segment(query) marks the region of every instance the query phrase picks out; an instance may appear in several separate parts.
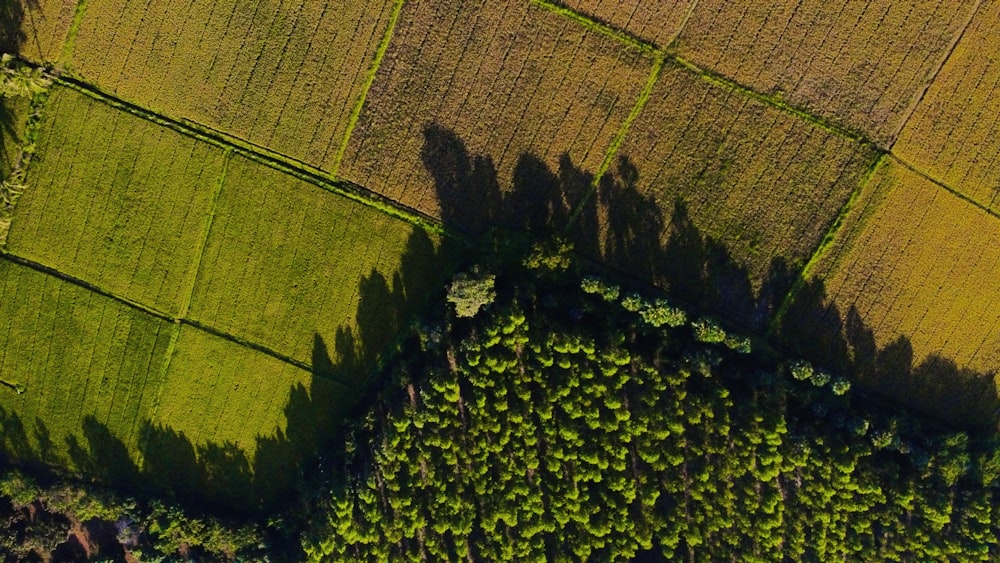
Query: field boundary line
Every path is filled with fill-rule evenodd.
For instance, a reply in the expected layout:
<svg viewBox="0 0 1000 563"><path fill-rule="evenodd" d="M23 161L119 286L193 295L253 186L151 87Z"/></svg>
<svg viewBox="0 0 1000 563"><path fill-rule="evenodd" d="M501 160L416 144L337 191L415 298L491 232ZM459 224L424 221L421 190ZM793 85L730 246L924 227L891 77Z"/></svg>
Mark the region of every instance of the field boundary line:
<svg viewBox="0 0 1000 563"><path fill-rule="evenodd" d="M176 322L176 318L164 312L104 289L94 284L64 273L57 269L40 263L34 260L22 257L5 250L0 250L0 258L19 265L27 267L36 271L59 279L116 301L120 303L165 321Z"/></svg>
<svg viewBox="0 0 1000 563"><path fill-rule="evenodd" d="M954 188L922 171L905 161L895 154L889 153L892 159L908 170L916 174L940 188L959 198L985 212L995 218L1000 219L1000 211L992 209Z"/></svg>
<svg viewBox="0 0 1000 563"><path fill-rule="evenodd" d="M358 122L369 92L375 80L383 59L389 48L404 4L404 0L395 0L387 28L377 48L371 65L366 76L359 96L349 116L346 130L331 167L333 176L339 175L339 170L355 128Z"/></svg>
<svg viewBox="0 0 1000 563"><path fill-rule="evenodd" d="M57 78L57 83L114 108L217 147L228 149L258 163L291 175L333 193L419 227L426 231L462 241L468 241L468 236L455 230L432 217L344 179L338 179L326 172L300 161L187 119L177 119L163 115L105 93L86 83L73 78L63 76Z"/></svg>
<svg viewBox="0 0 1000 563"><path fill-rule="evenodd" d="M663 57L664 51L653 43L642 39L631 34L569 8L556 1L546 0L529 0L534 4L553 13L570 19L593 31L616 40L625 45L657 58Z"/></svg>
<svg viewBox="0 0 1000 563"><path fill-rule="evenodd" d="M863 192L868 186L879 167L891 156L888 152L880 151L837 214L809 259L799 272L771 320L766 333L766 337L771 337L777 329L793 299L805 285L808 280L809 275L816 266L827 254L840 233L843 225Z"/></svg>
<svg viewBox="0 0 1000 563"><path fill-rule="evenodd" d="M609 170L614 159L617 155L631 126L643 110L651 97L652 91L659 79L666 60L658 54L649 76L629 114L623 122L610 143L603 160L586 192L571 214L564 229L564 234L569 233L596 191L605 173Z"/></svg>
<svg viewBox="0 0 1000 563"><path fill-rule="evenodd" d="M224 149L221 168L216 181L213 194L203 229L203 234L193 260L193 270L185 284L183 295L185 300L181 303L178 318L185 318L188 314L199 275L201 271L203 256L208 243L217 208L217 204L226 179L228 167L232 154L232 149Z"/></svg>
<svg viewBox="0 0 1000 563"><path fill-rule="evenodd" d="M891 151L903 130L924 99L931 86L935 83L940 73L943 69L966 33L971 26L983 3L983 0L977 0L977 3L971 11L970 16L960 32L954 37L946 53L941 59L934 69L930 72L920 90L913 98L910 105L907 109L905 116L900 122L890 139L887 149Z"/></svg>
<svg viewBox="0 0 1000 563"><path fill-rule="evenodd" d="M192 319L187 318L177 321L181 324L186 325L243 347L251 349L283 362L304 370L316 377L341 384L353 390L358 389L355 385L335 377L317 375L312 365L279 352L264 345L219 329L209 326Z"/></svg>
<svg viewBox="0 0 1000 563"><path fill-rule="evenodd" d="M65 69L71 69L71 62L75 49L75 41L82 26L83 20L86 14L86 10L89 0L77 0L71 24L67 31L58 60L58 64Z"/></svg>
<svg viewBox="0 0 1000 563"><path fill-rule="evenodd" d="M666 60L673 63L677 66L695 74L710 83L756 100L795 116L836 136L873 146L880 151L885 152L884 148L879 146L867 136L861 132L842 126L830 120L788 103L779 96L764 94L711 70L699 66L675 54L667 54Z"/></svg>

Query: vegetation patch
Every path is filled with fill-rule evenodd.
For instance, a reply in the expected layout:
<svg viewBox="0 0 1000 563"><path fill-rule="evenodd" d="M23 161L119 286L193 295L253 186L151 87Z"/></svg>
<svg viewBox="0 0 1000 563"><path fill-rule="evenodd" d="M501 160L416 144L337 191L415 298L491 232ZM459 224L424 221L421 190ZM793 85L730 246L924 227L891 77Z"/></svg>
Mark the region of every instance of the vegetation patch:
<svg viewBox="0 0 1000 563"><path fill-rule="evenodd" d="M933 178L950 186L996 214L1000 211L1000 138L997 134L997 115L1000 108L1000 88L996 85L1000 75L1000 46L995 39L996 24L1000 15L996 7L987 3L976 15L903 129L893 149L900 158Z"/></svg>
<svg viewBox="0 0 1000 563"><path fill-rule="evenodd" d="M498 272L496 301L471 318L456 314L423 322L414 332L411 351L391 371L391 382L346 436L326 506L328 519L318 519L304 546L311 560L401 559L566 560L629 560L638 556L675 560L784 559L800 560L991 559L999 553L1000 512L994 508L1000 456L992 444L932 426L921 426L909 415L875 404L845 381L805 362L776 363L754 355L710 319L654 325L641 314L660 300L624 291L606 278L582 276L568 255L564 261L524 262L536 271L495 263L487 271Z"/></svg>
<svg viewBox="0 0 1000 563"><path fill-rule="evenodd" d="M553 183L560 181L537 173L541 170L589 171L590 178L599 169L609 146L635 104L655 62L646 52L533 3L453 2L434 0L405 3L393 38L346 150L340 173L349 180L469 232L482 232L490 221L519 222L520 217L564 203ZM590 186L586 179L567 198L571 209ZM484 198L510 195L513 190L522 194L502 202Z"/></svg>
<svg viewBox="0 0 1000 563"><path fill-rule="evenodd" d="M887 146L910 111L912 102L946 55L954 38L961 32L976 6L968 1L957 8L951 2L935 1L923 3L920 10L905 4L871 3L843 5L815 0L793 0L767 4L710 0L697 2L677 42L679 55L760 92L778 94L793 104L862 131L882 146Z"/></svg>
<svg viewBox="0 0 1000 563"><path fill-rule="evenodd" d="M184 117L321 168L332 171L355 107L364 94L365 78L395 10L393 0L354 2L299 2L290 4L274 0L252 3L237 0L145 2L115 0L90 3L74 44L72 71L83 79L122 98L173 117Z"/></svg>
<svg viewBox="0 0 1000 563"><path fill-rule="evenodd" d="M56 88L50 95L38 142L38 155L27 175L32 188L20 198L7 243L11 253L40 263L124 297L173 315L182 311L190 292L190 280L197 267L197 251L205 235L205 222L210 215L215 183L222 170L223 151L110 107L66 88Z"/></svg>

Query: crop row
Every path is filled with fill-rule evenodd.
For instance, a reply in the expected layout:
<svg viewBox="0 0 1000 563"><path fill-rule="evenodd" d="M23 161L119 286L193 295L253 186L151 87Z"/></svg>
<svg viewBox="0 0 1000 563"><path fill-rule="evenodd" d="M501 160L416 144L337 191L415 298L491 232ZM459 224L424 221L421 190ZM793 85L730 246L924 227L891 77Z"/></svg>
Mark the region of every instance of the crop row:
<svg viewBox="0 0 1000 563"><path fill-rule="evenodd" d="M177 314L190 293L190 279L196 270L196 255L211 208L214 188L222 168L223 151L122 112L116 111L71 90L58 88L50 97L39 143L39 156L29 169L30 188L20 200L8 241L11 252L55 268L67 274L162 311Z"/></svg>
<svg viewBox="0 0 1000 563"><path fill-rule="evenodd" d="M861 131L880 144L888 144L909 111L912 103L948 52L951 45L971 17L976 1L947 2L929 0L913 3L888 2L827 2L823 0L787 0L775 3L722 0L699 0L681 33L678 45L680 55L756 90L780 95L790 102Z"/></svg>
<svg viewBox="0 0 1000 563"><path fill-rule="evenodd" d="M903 129L893 149L901 158L995 212L1000 211L1000 137L996 134L1000 121L1000 46L996 39L996 25L1000 18L1000 6L987 1L978 12L924 97Z"/></svg>
<svg viewBox="0 0 1000 563"><path fill-rule="evenodd" d="M842 137L764 103L706 81L684 69L668 66L653 90L649 101L630 129L619 152L619 163L602 186L595 218L599 239L592 250L617 266L667 287L689 299L752 324L752 300L767 282L776 263L784 263L789 273L806 262L876 156L870 147ZM744 286L740 295L716 295L725 302L706 302L696 276L713 261L729 261L728 269L745 280L718 280L724 285L734 283Z"/></svg>
<svg viewBox="0 0 1000 563"><path fill-rule="evenodd" d="M517 189L522 207L525 200L559 200L548 183L538 178L554 174L565 161L593 174L599 168L614 137L637 100L655 63L644 53L532 3L432 0L405 4L393 40L380 67L349 145L340 171L345 178L473 233L485 228L482 208L502 212L493 204ZM517 204L508 200L504 210L516 215ZM502 221L511 217L488 217Z"/></svg>
<svg viewBox="0 0 1000 563"><path fill-rule="evenodd" d="M797 320L804 340L829 338L821 333L833 326L843 331L860 376L867 385L952 420L966 418L975 399L961 395L976 390L975 380L984 379L992 389L992 377L1000 360L1000 293L993 278L1000 267L1000 226L995 217L906 168L891 158L877 169L831 249L814 271L812 282L823 287L811 297L824 301L807 310L813 317ZM902 374L890 378L891 370Z"/></svg>
<svg viewBox="0 0 1000 563"><path fill-rule="evenodd" d="M73 68L82 78L125 99L172 116L187 118L331 171L355 107L361 98L366 76L392 16L395 3L385 0L357 2L264 2L161 0L135 2L128 0L93 0L87 4L87 12L74 49Z"/></svg>

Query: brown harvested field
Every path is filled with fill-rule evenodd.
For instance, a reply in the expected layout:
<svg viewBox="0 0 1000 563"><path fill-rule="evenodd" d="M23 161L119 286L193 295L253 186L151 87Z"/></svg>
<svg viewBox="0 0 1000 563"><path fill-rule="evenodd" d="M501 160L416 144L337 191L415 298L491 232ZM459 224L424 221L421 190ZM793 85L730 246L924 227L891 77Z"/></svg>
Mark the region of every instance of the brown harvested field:
<svg viewBox="0 0 1000 563"><path fill-rule="evenodd" d="M996 403L994 380L1000 360L1000 287L996 282L996 272L1000 271L1000 220L888 158L876 171L833 246L809 277L825 283L825 318L815 314L804 320L790 319L794 326L813 326L813 332L799 335L807 341L830 338L822 332L836 326L843 330L858 372L866 384L885 394L947 418L973 423L992 419L994 412L978 412Z"/></svg>
<svg viewBox="0 0 1000 563"><path fill-rule="evenodd" d="M631 34L636 37L649 41L662 48L669 46L677 37L688 13L697 0L561 0L561 4L573 10Z"/></svg>
<svg viewBox="0 0 1000 563"><path fill-rule="evenodd" d="M60 57L65 38L72 22L76 4L76 0L9 0L3 2L0 8L0 51L17 54L36 63L49 62L56 62Z"/></svg>
<svg viewBox="0 0 1000 563"><path fill-rule="evenodd" d="M977 0L920 0L915 2L869 1L787 0L773 3L750 0L701 0L679 37L679 55L758 91L782 93L785 100L867 134L881 144L889 144L918 95L968 21Z"/></svg>
<svg viewBox="0 0 1000 563"><path fill-rule="evenodd" d="M598 170L612 139L629 114L651 72L653 61L637 50L529 2L501 2L430 0L405 4L394 38L384 59L346 153L341 172L345 178L471 232L484 228L481 211L503 207L509 218L518 208L512 201L502 202L497 190L509 195L514 178L533 177L531 182L519 184L518 191L528 199L551 199L550 183L537 180L547 169L557 170L563 155L564 169L578 167L593 174ZM551 201L530 207L561 204Z"/></svg>
<svg viewBox="0 0 1000 563"><path fill-rule="evenodd" d="M393 0L370 0L354 2L265 0L260 2L193 0L90 0L76 44L72 67L83 79L136 104L177 117L190 119L325 169L332 171L354 107L359 99L378 46L387 29L393 9Z"/></svg>
<svg viewBox="0 0 1000 563"><path fill-rule="evenodd" d="M765 321L770 311L754 308L754 297L780 287L763 287L772 276L789 277L809 258L849 196L856 189L876 156L871 148L799 119L794 115L705 80L687 70L668 66L653 90L651 98L631 128L618 155L630 164L612 168L613 184L607 183L600 189L598 222L600 254L619 268L653 281L695 302L755 326ZM720 283L715 295L710 295L709 283ZM583 228L593 228L585 218Z"/></svg>
<svg viewBox="0 0 1000 563"><path fill-rule="evenodd" d="M945 183L994 211L1000 210L1000 137L997 133L1000 122L1000 42L997 35L997 24L1000 20L1000 4L987 2L977 15L920 104L906 124L893 150L900 158L940 181Z"/></svg>

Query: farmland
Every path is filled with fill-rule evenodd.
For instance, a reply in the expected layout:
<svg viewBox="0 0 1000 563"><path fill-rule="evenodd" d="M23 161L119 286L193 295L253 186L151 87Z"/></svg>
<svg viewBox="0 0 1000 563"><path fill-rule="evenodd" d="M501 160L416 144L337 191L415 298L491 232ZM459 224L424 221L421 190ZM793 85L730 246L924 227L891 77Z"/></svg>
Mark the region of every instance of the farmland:
<svg viewBox="0 0 1000 563"><path fill-rule="evenodd" d="M977 2L966 0L959 2L926 0L910 3L888 2L828 2L821 0L790 0L774 3L699 0L678 41L679 54L699 65L762 92L778 94L788 103L804 106L820 115L865 133L882 146L891 142L923 87L947 55L948 50L970 18Z"/></svg>
<svg viewBox="0 0 1000 563"><path fill-rule="evenodd" d="M237 157L228 166L192 300L190 319L220 329L306 363L311 363L315 339L322 339L337 363L365 357L371 360L401 327L413 306L442 279L440 273L450 260L439 238L364 205L350 201L308 183ZM358 384L367 373L354 373Z"/></svg>
<svg viewBox="0 0 1000 563"><path fill-rule="evenodd" d="M197 256L223 164L223 151L126 113L117 111L72 90L57 88L49 99L39 144L39 156L29 172L32 187L20 198L8 241L9 251L169 314L178 314L185 305L197 266Z"/></svg>
<svg viewBox="0 0 1000 563"><path fill-rule="evenodd" d="M0 10L0 51L11 53L17 52L25 57L36 62L55 62L60 59L65 39L72 24L77 3L75 0L13 0L4 3Z"/></svg>
<svg viewBox="0 0 1000 563"><path fill-rule="evenodd" d="M875 158L871 148L807 122L739 92L704 80L686 69L667 66L645 107L627 134L619 153L623 166L611 169L616 181L603 185L600 197L600 252L607 261L668 288L673 292L751 324L761 323L768 312L753 311L753 302L776 264L782 264L788 273L806 261ZM723 288L713 297L695 272L712 266L699 260L718 260L722 252L731 256L731 269L742 271L751 287L749 294L734 294L733 287ZM741 279L711 280L724 286L740 285ZM646 220L639 219L643 213L656 216Z"/></svg>
<svg viewBox="0 0 1000 563"><path fill-rule="evenodd" d="M575 193L562 200L538 170L580 169L593 175L599 168L614 137L631 111L654 66L654 61L642 52L529 2L429 1L405 4L392 42L379 70L342 163L341 176L395 200L474 233L485 228L483 213L496 215L488 218L504 221L546 206L573 207ZM501 201L514 190L520 197Z"/></svg>
<svg viewBox="0 0 1000 563"><path fill-rule="evenodd" d="M558 3L596 20L625 31L636 37L649 41L662 48L670 46L680 32L690 14L693 2L692 0L612 0L563 0Z"/></svg>
<svg viewBox="0 0 1000 563"><path fill-rule="evenodd" d="M89 442L103 438L92 430L94 424L103 426L109 434L135 452L138 446L141 424L149 417L162 380L161 368L167 355L173 329L171 324L79 287L4 259L0 261L0 336L5 345L0 361L0 378L9 384L22 386L23 394L4 388L0 394L0 406L3 410L3 438L5 451L21 459L40 459L53 464L85 470L83 452L104 445Z"/></svg>
<svg viewBox="0 0 1000 563"><path fill-rule="evenodd" d="M370 66L397 7L391 0L286 3L272 0L262 2L163 0L137 2L128 0L89 0L84 21L76 41L71 66L74 73L104 90L145 107L206 125L334 172L343 139L363 92Z"/></svg>
<svg viewBox="0 0 1000 563"><path fill-rule="evenodd" d="M808 318L798 321L795 326L813 328L800 336L804 340L829 338L819 331L838 318L851 346L850 352L864 382L877 390L947 418L975 425L992 416L977 406L995 401L995 393L985 397L964 394L979 388L975 380L984 380L990 389L1000 360L1000 292L994 280L1000 266L1000 223L993 216L914 173L891 158L878 169L832 247L810 275L824 281L825 290L815 296L826 296L822 324ZM951 372L953 381L939 379Z"/></svg>
<svg viewBox="0 0 1000 563"><path fill-rule="evenodd" d="M1000 12L995 4L987 3L978 13L902 132L892 150L905 161L963 193L983 206L996 212L1000 202L1000 139L997 133L1000 106L1000 46L996 40L996 24Z"/></svg>
<svg viewBox="0 0 1000 563"><path fill-rule="evenodd" d="M622 547L621 554L659 544L682 555L701 536L705 555L793 553L820 553L891 561L928 538L870 532L882 523L848 524L858 506L886 506L885 523L921 520L956 554L1000 522L963 493L1000 484L1000 452L969 444L1000 419L1000 207L997 5L982 0L889 2L670 0L316 0L43 0L6 3L0 45L21 54L0 70L4 108L0 181L22 194L0 217L0 457L239 510L281 506L298 513L273 533L291 541L309 519L333 526L320 551L369 555L367 542L425 559L467 551L511 560L514 547L555 555L547 534L565 532L578 559ZM689 446L716 453L722 471L740 450L743 462L726 487ZM806 466L817 481L852 485L830 497L826 486L784 498ZM314 487L339 486L349 494L320 507ZM919 490L927 511L883 500ZM603 427L610 432L602 453L579 437ZM932 416L918 422L894 408L898 402ZM636 495L643 464L656 468ZM652 408L677 388L676 406ZM682 449L661 456L667 438ZM370 461L396 464L381 475ZM666 492L663 471L679 477ZM459 271L467 285L447 283Z"/></svg>

